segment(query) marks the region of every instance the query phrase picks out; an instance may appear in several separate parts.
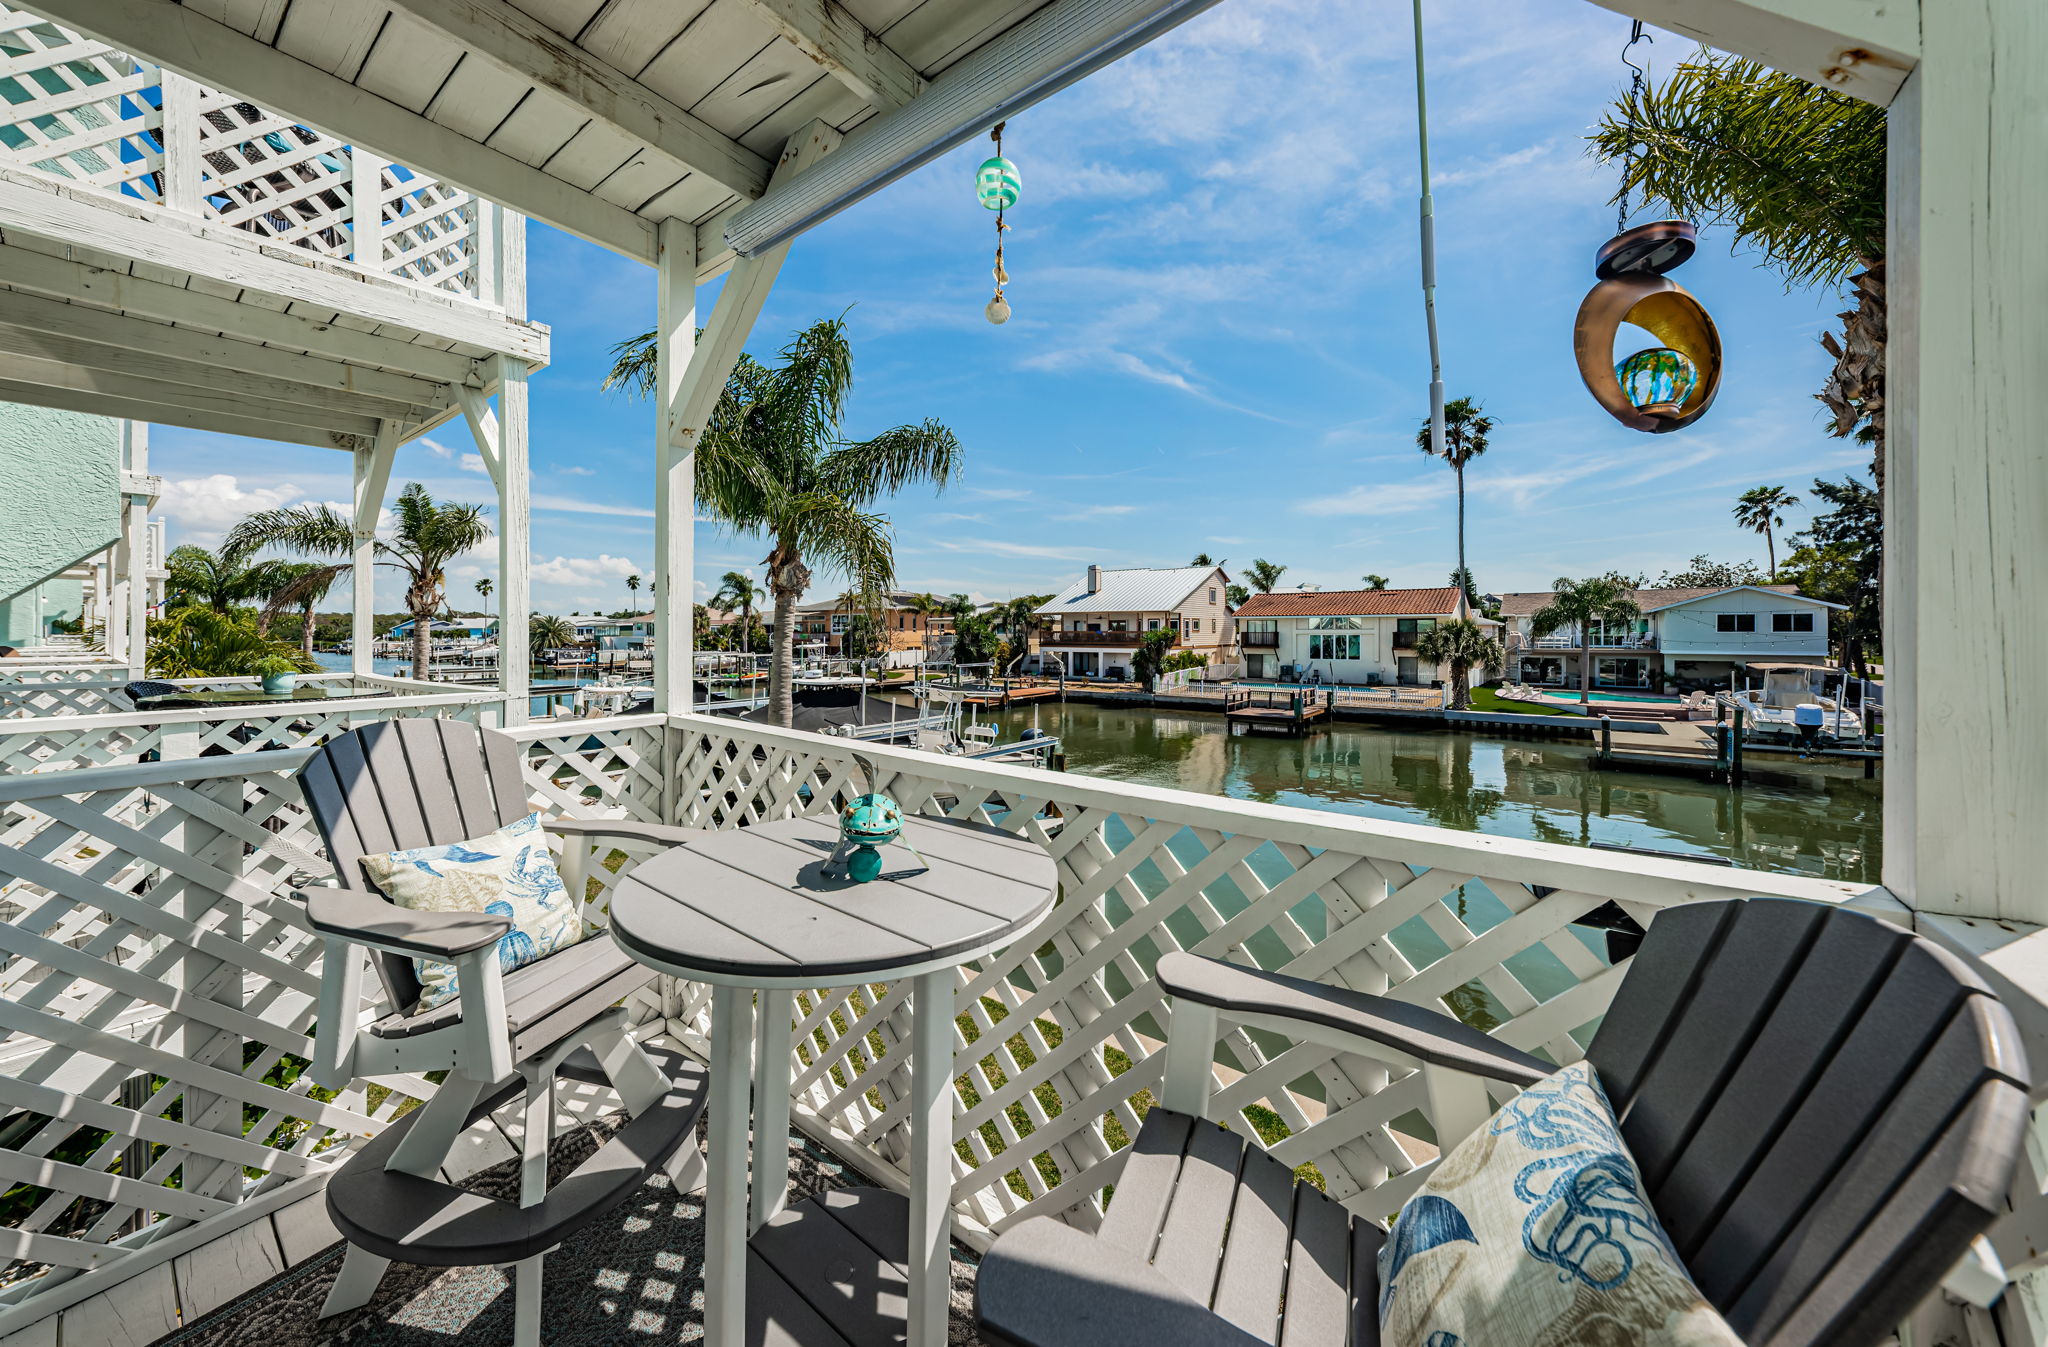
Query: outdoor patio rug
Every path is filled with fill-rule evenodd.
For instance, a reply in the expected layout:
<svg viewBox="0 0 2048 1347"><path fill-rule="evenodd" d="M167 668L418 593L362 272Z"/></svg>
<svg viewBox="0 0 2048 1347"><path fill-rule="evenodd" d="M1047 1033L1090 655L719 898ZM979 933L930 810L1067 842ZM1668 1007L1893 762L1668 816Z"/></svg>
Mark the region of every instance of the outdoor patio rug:
<svg viewBox="0 0 2048 1347"><path fill-rule="evenodd" d="M322 1321L317 1313L341 1265L344 1248L339 1242L197 1321L158 1340L154 1347L498 1347L512 1340L513 1292L506 1274L494 1268L440 1269L393 1263L371 1305ZM547 1257L541 1340L550 1347L700 1341L703 1250L702 1203L698 1196L678 1197L666 1177L657 1173L641 1192ZM862 1185L863 1179L813 1142L791 1133L792 1203L821 1190ZM980 1347L972 1325L973 1253L954 1245L951 1342L954 1347ZM580 1127L556 1139L550 1167L563 1174L596 1149L599 1124ZM517 1160L486 1168L466 1186L509 1199L518 1191Z"/></svg>

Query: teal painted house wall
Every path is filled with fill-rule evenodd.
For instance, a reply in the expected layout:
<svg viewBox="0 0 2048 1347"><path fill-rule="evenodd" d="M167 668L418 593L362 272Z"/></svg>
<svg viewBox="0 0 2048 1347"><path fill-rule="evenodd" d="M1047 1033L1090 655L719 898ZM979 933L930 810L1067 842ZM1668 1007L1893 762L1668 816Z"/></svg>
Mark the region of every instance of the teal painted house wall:
<svg viewBox="0 0 2048 1347"><path fill-rule="evenodd" d="M120 424L117 420L67 411L0 403L0 633L0 642L17 645L38 641L51 621L78 617L83 589L79 581L50 579L69 567L106 549L118 539L120 518Z"/></svg>

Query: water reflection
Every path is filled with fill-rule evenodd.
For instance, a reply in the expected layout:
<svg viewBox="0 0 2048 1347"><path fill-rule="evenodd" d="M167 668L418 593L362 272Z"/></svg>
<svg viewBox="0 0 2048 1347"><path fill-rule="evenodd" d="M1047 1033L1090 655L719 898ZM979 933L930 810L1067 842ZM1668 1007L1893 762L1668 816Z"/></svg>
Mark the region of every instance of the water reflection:
<svg viewBox="0 0 2048 1347"><path fill-rule="evenodd" d="M1013 732L1034 724L1063 738L1070 771L1211 794L1567 844L1607 843L1722 856L1750 868L1875 883L1880 860L1881 788L1853 768L1797 766L1781 777L1757 771L1741 789L1679 776L1589 769L1588 747L1346 723L1305 739L1228 734L1220 717L1110 707L1042 705L1007 713L1004 727Z"/></svg>

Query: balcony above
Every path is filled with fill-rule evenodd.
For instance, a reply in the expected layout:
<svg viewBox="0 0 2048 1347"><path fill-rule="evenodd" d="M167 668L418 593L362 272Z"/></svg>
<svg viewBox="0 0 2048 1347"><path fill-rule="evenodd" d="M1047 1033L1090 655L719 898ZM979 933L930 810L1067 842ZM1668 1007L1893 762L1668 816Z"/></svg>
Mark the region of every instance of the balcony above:
<svg viewBox="0 0 2048 1347"><path fill-rule="evenodd" d="M1247 649L1277 649L1279 645L1279 633L1275 631L1249 631L1239 630L1238 637L1240 646Z"/></svg>
<svg viewBox="0 0 2048 1347"><path fill-rule="evenodd" d="M1585 647L1577 633L1558 633L1543 637L1526 637L1517 633L1509 636L1507 646L1510 653L1521 651L1574 651L1584 648L1600 651L1653 651L1659 647L1655 634L1635 634L1619 635L1611 639L1601 637L1594 640L1590 647Z"/></svg>
<svg viewBox="0 0 2048 1347"><path fill-rule="evenodd" d="M1150 633L1146 631L1051 631L1041 634L1041 645L1046 648L1100 648L1105 647L1114 648L1135 649L1142 638ZM1178 645L1180 641L1179 633L1173 632L1173 644Z"/></svg>

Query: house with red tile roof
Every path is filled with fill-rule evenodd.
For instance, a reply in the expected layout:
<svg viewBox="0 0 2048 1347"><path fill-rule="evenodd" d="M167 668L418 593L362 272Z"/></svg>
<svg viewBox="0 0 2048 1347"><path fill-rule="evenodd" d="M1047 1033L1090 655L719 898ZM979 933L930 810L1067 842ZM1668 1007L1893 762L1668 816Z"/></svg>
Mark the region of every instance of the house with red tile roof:
<svg viewBox="0 0 2048 1347"><path fill-rule="evenodd" d="M1317 673L1325 683L1420 685L1445 676L1416 652L1420 635L1459 614L1459 591L1451 585L1437 588L1327 591L1303 588L1254 595L1234 612L1246 678L1304 678ZM1475 619L1497 637L1499 625L1474 614Z"/></svg>

